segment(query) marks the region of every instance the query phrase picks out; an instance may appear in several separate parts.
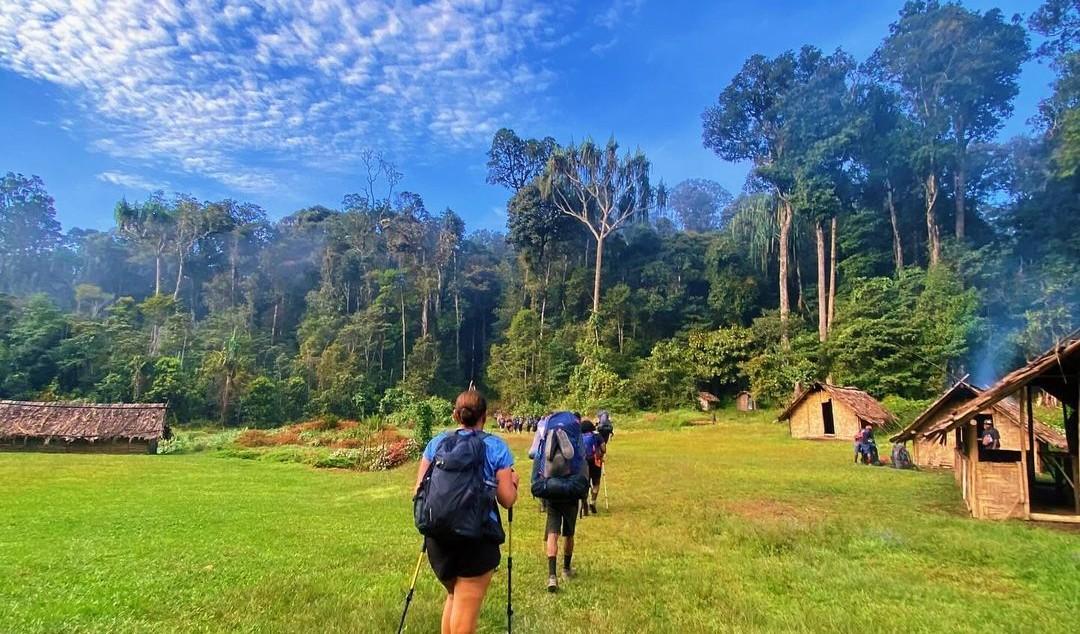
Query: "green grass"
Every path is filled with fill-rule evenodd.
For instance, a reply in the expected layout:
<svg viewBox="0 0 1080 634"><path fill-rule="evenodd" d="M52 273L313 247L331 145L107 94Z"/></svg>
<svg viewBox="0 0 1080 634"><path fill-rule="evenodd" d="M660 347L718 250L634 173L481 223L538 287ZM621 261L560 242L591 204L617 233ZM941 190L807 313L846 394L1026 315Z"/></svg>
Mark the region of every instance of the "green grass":
<svg viewBox="0 0 1080 634"><path fill-rule="evenodd" d="M542 517L526 492L514 520L516 632L883 631L1075 631L1080 612L1080 532L1021 522L978 522L967 518L950 474L906 472L850 465L850 443L789 440L784 426L765 423L766 413L709 425L685 425L687 413L623 422L611 447L609 467L611 512L580 521L576 577L554 597L541 590L547 573L541 549ZM0 454L0 632L394 632L419 542L411 523L408 493L415 473L412 465L391 472L357 473L202 454L159 456ZM443 592L425 566L409 619L412 632L436 632ZM504 625L506 571L499 571L485 605L480 631L497 633ZM510 440L522 460L528 434Z"/></svg>

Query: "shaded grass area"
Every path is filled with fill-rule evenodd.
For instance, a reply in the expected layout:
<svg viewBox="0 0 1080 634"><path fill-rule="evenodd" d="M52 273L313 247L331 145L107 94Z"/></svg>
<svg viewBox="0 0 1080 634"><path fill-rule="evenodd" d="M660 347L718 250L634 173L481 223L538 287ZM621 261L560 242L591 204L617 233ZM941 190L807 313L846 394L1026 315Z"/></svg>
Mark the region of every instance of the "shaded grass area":
<svg viewBox="0 0 1080 634"><path fill-rule="evenodd" d="M1080 611L1080 534L1039 524L977 522L966 517L950 473L917 473L850 465L850 443L793 441L762 413L710 425L683 425L679 415L618 421L608 467L610 510L579 522L578 576L554 596L541 591L547 574L541 549L542 517L526 492L515 516L515 632L881 631L1074 631ZM0 632L262 632L266 631L393 632L420 543L411 524L408 492L415 473L411 464L391 472L359 473L227 458L213 455L139 456L0 454ZM409 619L413 632L436 632L443 591L425 567ZM484 609L480 631L496 632L505 627L505 571L499 571ZM529 438L525 433L509 440L521 462Z"/></svg>

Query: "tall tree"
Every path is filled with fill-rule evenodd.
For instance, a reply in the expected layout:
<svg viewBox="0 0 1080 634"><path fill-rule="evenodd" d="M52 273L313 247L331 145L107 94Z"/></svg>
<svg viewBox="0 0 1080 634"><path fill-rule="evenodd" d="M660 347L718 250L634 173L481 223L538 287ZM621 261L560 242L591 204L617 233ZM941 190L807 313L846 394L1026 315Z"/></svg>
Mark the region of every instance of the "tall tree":
<svg viewBox="0 0 1080 634"><path fill-rule="evenodd" d="M495 133L489 150L487 164L488 170L487 183L502 185L516 192L531 182L543 171L548 160L558 146L552 136L541 139L522 139L512 129L502 128Z"/></svg>
<svg viewBox="0 0 1080 634"><path fill-rule="evenodd" d="M152 255L154 262L154 294L161 294L162 268L163 260L174 226L174 219L161 191L156 192L145 202L132 204L125 200L118 203L115 209L115 221L120 234L132 241L137 248Z"/></svg>
<svg viewBox="0 0 1080 634"><path fill-rule="evenodd" d="M703 144L725 160L749 161L753 164L751 186L770 190L775 197L779 235L778 253L779 299L782 337L787 340L787 323L791 308L789 293L789 266L795 209L792 197L796 186L797 157L820 140L821 133L810 118L798 116L804 100L820 85L829 83L841 69L841 78L850 64L850 57L840 51L828 57L815 47L805 46L798 52L789 51L771 59L758 55L751 56L721 94L717 104L703 113Z"/></svg>
<svg viewBox="0 0 1080 634"><path fill-rule="evenodd" d="M601 275L605 242L610 235L649 205L652 193L649 183L650 164L642 152L628 153L620 158L616 141L612 137L602 149L589 139L576 146L572 145L556 150L549 160L540 182L543 194L551 198L561 212L581 222L595 239L595 256L593 294L593 315L599 314L601 302Z"/></svg>
<svg viewBox="0 0 1080 634"><path fill-rule="evenodd" d="M677 184L667 197L667 202L675 214L681 228L687 231L705 232L720 228L722 212L730 206L733 201L732 195L720 184L707 179L688 179Z"/></svg>
<svg viewBox="0 0 1080 634"><path fill-rule="evenodd" d="M40 276L49 268L48 259L61 244L60 224L56 219L53 198L48 194L42 180L36 176L28 177L8 171L0 180L0 292L27 294L39 289Z"/></svg>
<svg viewBox="0 0 1080 634"><path fill-rule="evenodd" d="M971 144L990 140L1011 113L1013 100L1019 90L1017 82L1021 65L1029 55L1026 35L1018 20L1007 24L1000 10L994 9L983 13L966 9L955 2L909 1L901 11L899 20L890 26L890 34L874 54L872 61L886 79L896 84L904 100L906 109L920 127L920 154L924 181L928 233L931 265L940 261L940 232L934 208L940 192L939 171L947 163L953 175L955 237L963 241L966 231L966 205L968 153Z"/></svg>

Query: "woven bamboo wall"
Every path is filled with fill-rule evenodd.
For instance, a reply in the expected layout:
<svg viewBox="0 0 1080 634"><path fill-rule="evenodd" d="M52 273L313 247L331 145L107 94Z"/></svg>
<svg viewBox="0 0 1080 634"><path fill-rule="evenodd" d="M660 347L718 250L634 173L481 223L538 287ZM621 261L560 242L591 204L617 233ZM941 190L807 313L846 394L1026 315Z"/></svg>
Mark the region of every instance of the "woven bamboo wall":
<svg viewBox="0 0 1080 634"><path fill-rule="evenodd" d="M825 438L821 404L830 400L829 394L823 391L808 394L791 414L790 422L791 436L795 438ZM851 410L841 402L833 400L833 414L835 429L835 439L852 440L860 427L859 420Z"/></svg>

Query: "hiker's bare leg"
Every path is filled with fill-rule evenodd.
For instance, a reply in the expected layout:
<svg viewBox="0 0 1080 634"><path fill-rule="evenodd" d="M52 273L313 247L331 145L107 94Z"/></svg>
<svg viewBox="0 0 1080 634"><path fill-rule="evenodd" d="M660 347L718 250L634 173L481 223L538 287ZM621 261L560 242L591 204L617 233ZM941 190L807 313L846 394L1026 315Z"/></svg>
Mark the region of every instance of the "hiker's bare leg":
<svg viewBox="0 0 1080 634"><path fill-rule="evenodd" d="M453 579L449 581L443 582L448 594L445 602L441 620L441 634L451 634L451 623L453 610L454 594L454 589L457 579Z"/></svg>
<svg viewBox="0 0 1080 634"><path fill-rule="evenodd" d="M494 570L477 577L459 577L455 586L449 633L454 634L471 634L476 631L479 615L483 600L493 575Z"/></svg>
<svg viewBox="0 0 1080 634"><path fill-rule="evenodd" d="M546 557L556 557L558 554L558 542L559 534L556 532L551 532L546 535Z"/></svg>
<svg viewBox="0 0 1080 634"><path fill-rule="evenodd" d="M574 536L565 536L564 553L564 557L568 557L572 556L574 549Z"/></svg>

